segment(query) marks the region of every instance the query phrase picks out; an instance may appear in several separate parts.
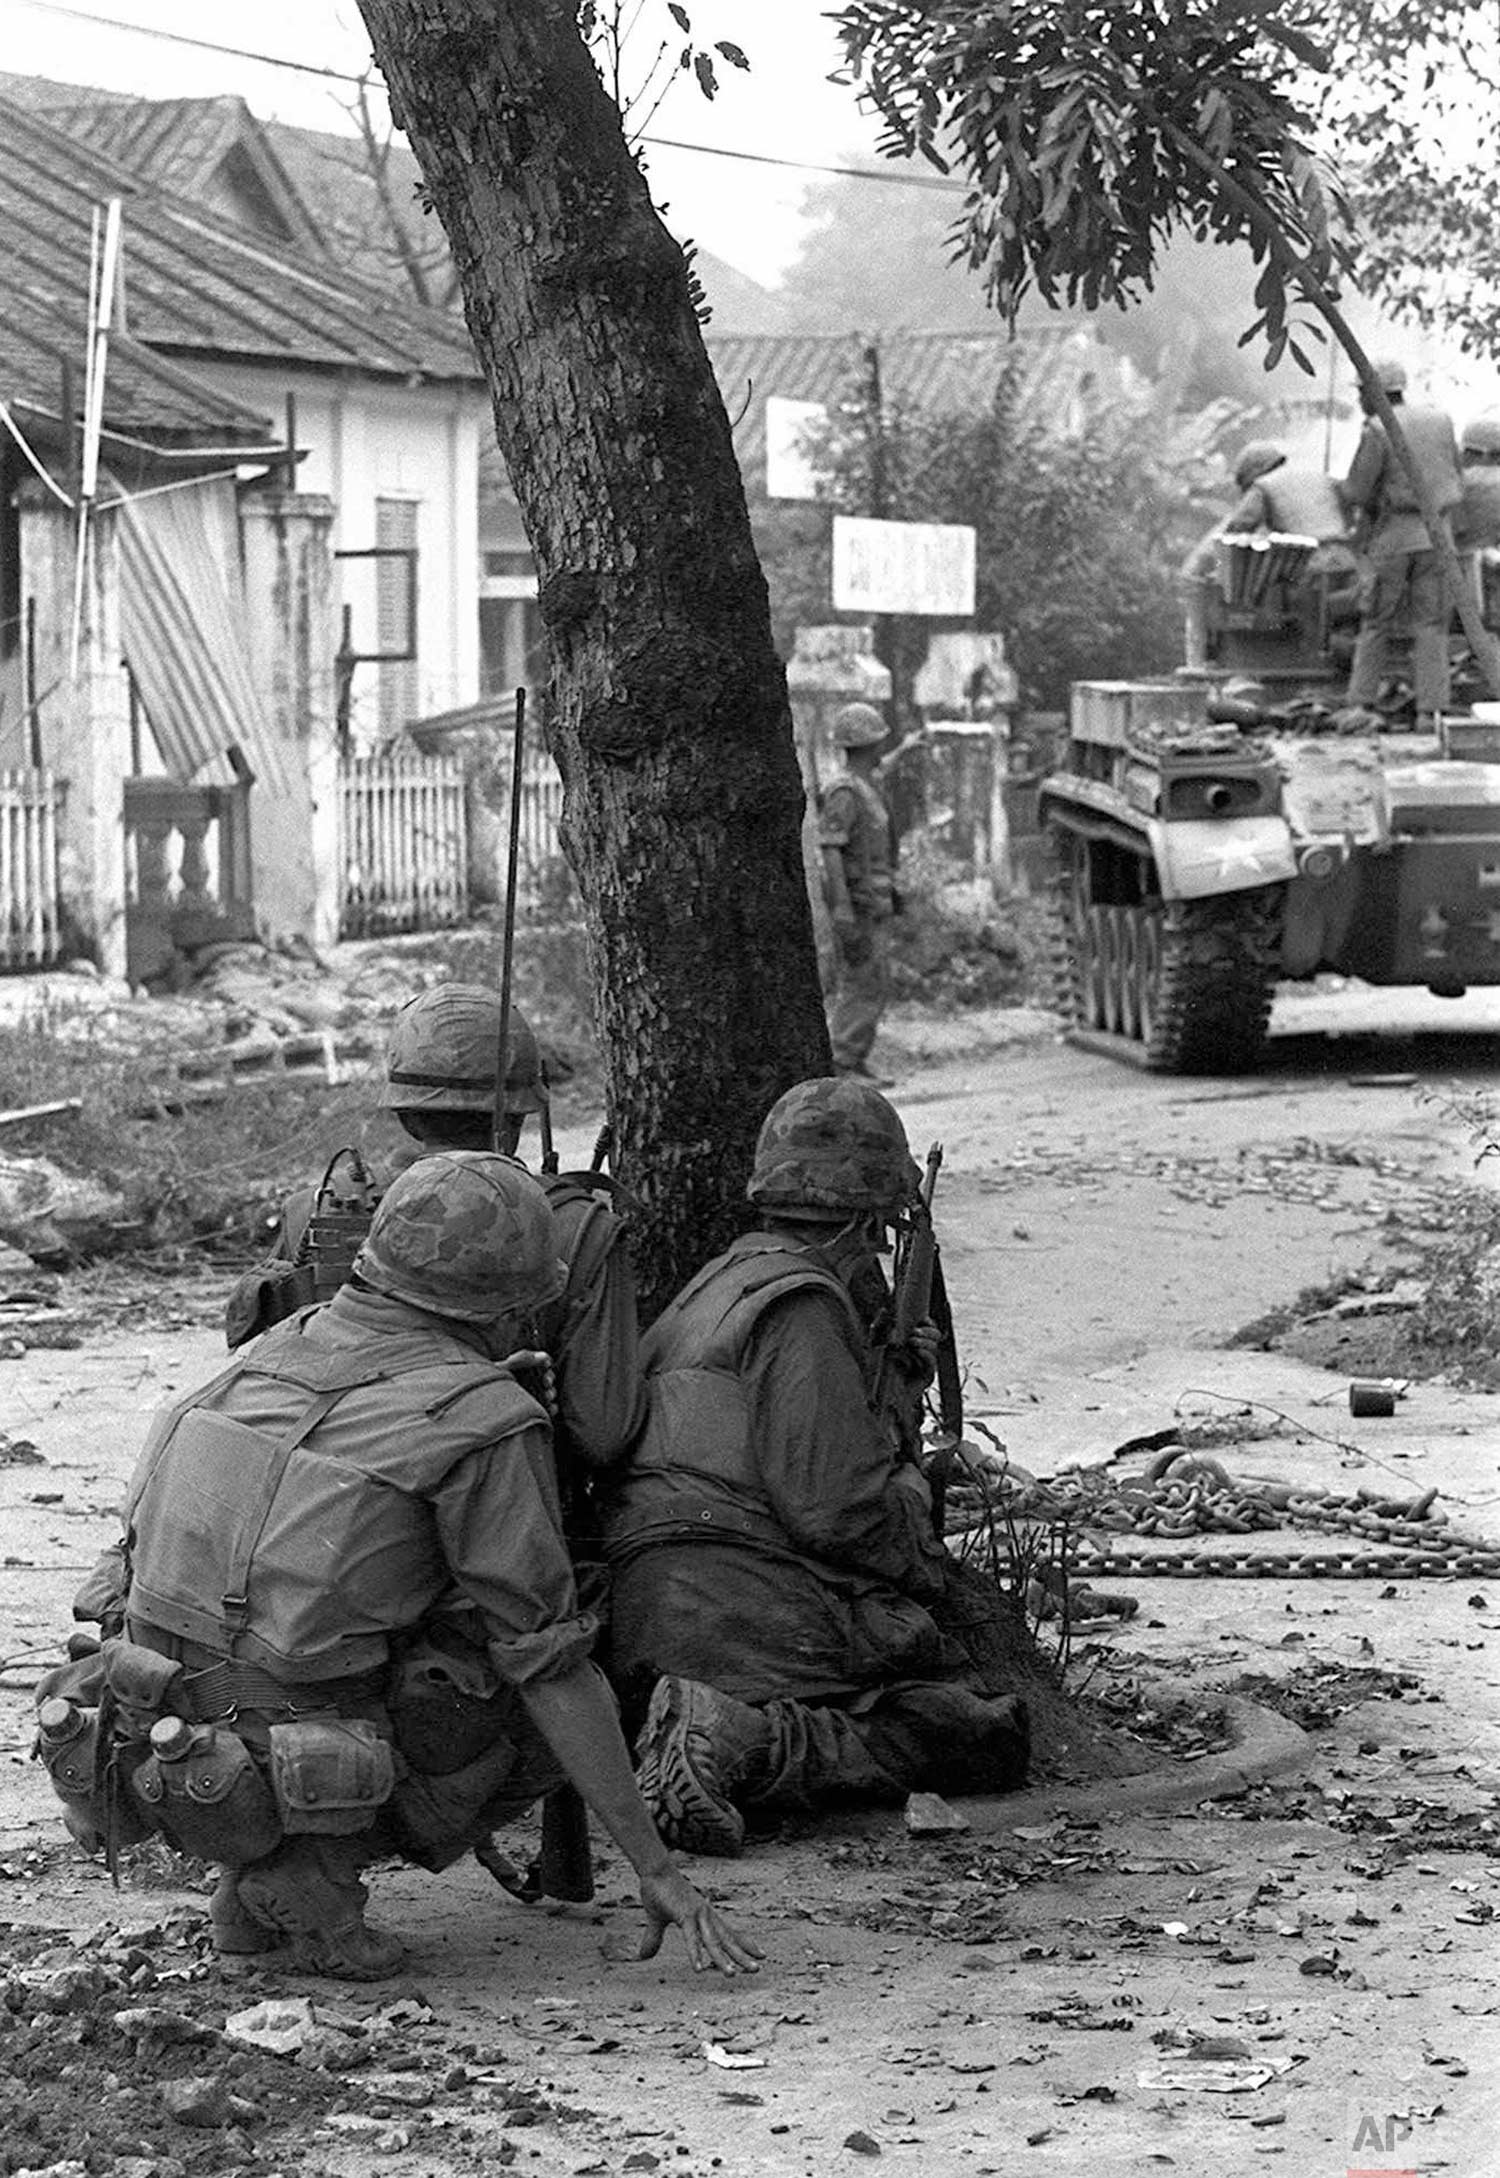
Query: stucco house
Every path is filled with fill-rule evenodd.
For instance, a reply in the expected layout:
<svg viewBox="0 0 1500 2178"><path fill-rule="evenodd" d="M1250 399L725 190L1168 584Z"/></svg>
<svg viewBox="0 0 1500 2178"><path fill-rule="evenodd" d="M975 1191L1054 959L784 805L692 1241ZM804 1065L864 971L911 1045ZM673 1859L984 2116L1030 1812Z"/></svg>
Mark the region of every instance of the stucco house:
<svg viewBox="0 0 1500 2178"><path fill-rule="evenodd" d="M152 918L231 926L331 939L338 919L337 722L341 625L348 623L354 652L414 650L416 655L353 669L355 721L369 733L477 693L477 640L472 608L477 442L483 403L467 343L452 319L370 290L334 267L172 194L0 95L0 695L0 768L55 774L64 884L75 939L111 966L149 972ZM79 519L94 267L110 202L119 205L112 313L97 408L99 486L86 520Z"/></svg>
<svg viewBox="0 0 1500 2178"><path fill-rule="evenodd" d="M469 702L479 693L479 635L476 608L477 477L481 437L489 435L487 403L465 330L451 312L423 308L375 259L341 250L300 194L267 130L237 97L149 101L32 78L0 76L0 101L67 140L94 196L111 181L136 205L153 207L147 227L126 246L132 331L159 355L181 362L205 383L287 429L289 398L294 408L299 487L333 500L335 554L414 554L416 627L408 629L408 562L341 557L340 585L356 654L414 649L414 657L356 666L352 682L352 725L359 746L392 735L411 717ZM152 232L159 216L169 228L159 249Z"/></svg>

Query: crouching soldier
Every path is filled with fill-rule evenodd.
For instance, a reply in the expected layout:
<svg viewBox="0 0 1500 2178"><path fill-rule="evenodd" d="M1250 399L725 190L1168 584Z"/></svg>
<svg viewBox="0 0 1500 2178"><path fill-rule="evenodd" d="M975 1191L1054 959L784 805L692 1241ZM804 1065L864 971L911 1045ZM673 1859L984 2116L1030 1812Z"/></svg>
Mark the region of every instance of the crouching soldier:
<svg viewBox="0 0 1500 2178"><path fill-rule="evenodd" d="M541 1189L509 1159L453 1152L416 1163L387 1190L346 1285L327 1306L276 1327L152 1426L129 1491L117 1594L96 1600L106 1637L100 1656L74 1661L42 1684L40 1752L71 1807L71 1828L110 1830L112 1811L87 1789L102 1777L131 1819L221 1868L211 1914L221 1952L281 1951L289 1964L352 1979L379 1979L401 1963L400 1942L366 1924L363 1868L393 1854L439 1870L566 1779L575 1784L640 1876L649 1954L669 1923L682 1928L695 1967L751 1968L760 1953L716 1914L673 1865L636 1790L613 1702L590 1657L596 1622L580 1607L561 1527L547 1413L519 1382L521 1326L563 1288L554 1224ZM68 1759L68 1748L93 1738L92 1763ZM79 1705L91 1672L98 1709Z"/></svg>
<svg viewBox="0 0 1500 2178"><path fill-rule="evenodd" d="M567 1284L538 1316L537 1340L553 1358L557 1398L557 1450L569 1494L624 1451L638 1425L639 1367L635 1288L620 1220L599 1192L607 1184L597 1175L543 1171L540 1182L555 1217ZM389 1036L381 1104L422 1149L490 1150L495 1110L500 1018L498 995L481 985L449 982L410 999L397 1013ZM343 1220L332 1220L332 1242L324 1249L315 1188L296 1191L284 1206L273 1259L237 1282L226 1310L226 1341L234 1349L295 1309L335 1292L350 1258ZM499 1148L515 1156L527 1117L537 1116L548 1143L548 1092L536 1036L519 1010L510 1008Z"/></svg>
<svg viewBox="0 0 1500 2178"><path fill-rule="evenodd" d="M1024 1704L976 1690L965 1651L941 1629L954 1563L932 1532L929 1487L871 1406L875 1322L888 1297L878 1255L918 1180L900 1118L878 1090L848 1077L803 1082L776 1103L762 1128L748 1191L760 1223L692 1280L646 1334L647 1419L632 1458L617 1474L603 1536L614 1579L608 1667L629 1713L646 1715L637 1744L639 1784L665 1838L697 1852L734 1853L744 1841L746 1809L772 1812L842 1797L897 1800L911 1789L1001 1791L1025 1778L1030 1742Z"/></svg>

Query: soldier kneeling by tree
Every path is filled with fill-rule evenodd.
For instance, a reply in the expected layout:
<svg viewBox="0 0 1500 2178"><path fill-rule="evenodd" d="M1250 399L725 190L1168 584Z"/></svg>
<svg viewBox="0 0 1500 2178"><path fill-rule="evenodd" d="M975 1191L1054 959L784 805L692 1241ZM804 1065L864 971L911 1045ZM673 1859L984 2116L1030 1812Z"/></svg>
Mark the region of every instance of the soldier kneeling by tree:
<svg viewBox="0 0 1500 2178"><path fill-rule="evenodd" d="M986 1683L954 1631L973 1614L973 1595L932 1526L929 1487L872 1403L879 1321L890 1300L878 1256L919 1182L899 1115L875 1088L840 1077L801 1083L775 1104L762 1129L748 1192L760 1223L691 1281L646 1334L647 1421L628 1466L618 1471L602 1535L614 1578L608 1665L630 1720L646 1713L637 1744L639 1786L665 1838L695 1852L735 1853L745 1838L745 1810L771 1812L847 1797L897 1801L912 1789L998 1791L1023 1782L1030 1752L1026 1706Z"/></svg>
<svg viewBox="0 0 1500 2178"><path fill-rule="evenodd" d="M348 1282L330 1303L279 1324L151 1428L127 1498L124 1541L74 1608L101 1621L105 1642L42 1681L39 1749L82 1840L109 1844L157 1830L182 1851L221 1865L211 1918L221 1952L280 1951L288 1963L352 1979L377 1979L401 1964L400 1942L366 1924L362 1868L392 1854L440 1870L494 1829L570 1778L636 1870L648 1919L643 1956L655 1951L669 1922L682 1929L695 1967L752 1968L758 1956L675 1868L637 1792L611 1695L590 1659L597 1623L579 1604L561 1523L547 1410L523 1387L525 1325L565 1283L552 1215L540 1187L508 1158L455 1151L416 1163L386 1190Z"/></svg>

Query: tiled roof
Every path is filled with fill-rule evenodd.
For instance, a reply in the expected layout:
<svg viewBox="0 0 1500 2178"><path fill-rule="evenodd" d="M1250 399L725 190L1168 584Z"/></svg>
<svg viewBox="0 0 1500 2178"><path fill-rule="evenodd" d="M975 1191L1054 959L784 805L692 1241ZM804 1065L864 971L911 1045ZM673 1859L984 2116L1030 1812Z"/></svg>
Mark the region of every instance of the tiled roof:
<svg viewBox="0 0 1500 2178"><path fill-rule="evenodd" d="M1016 334L885 332L878 341L883 402L933 412L982 407L992 400L1002 371L1019 363L1022 373L1016 396L1020 411L1055 415L1060 425L1121 383L1123 365L1086 327L1064 326ZM718 337L710 327L706 343L727 410L735 423L735 448L746 475L764 479L766 400L771 397L833 405L857 397L867 367L867 341L861 334Z"/></svg>
<svg viewBox="0 0 1500 2178"><path fill-rule="evenodd" d="M86 290L92 208L113 194L124 201L123 293L129 337L182 361L268 362L392 377L463 381L479 377L467 339L455 321L366 287L324 261L312 262L144 183L104 154L82 148L50 123L0 99L0 285L67 306L81 302Z"/></svg>
<svg viewBox="0 0 1500 2178"><path fill-rule="evenodd" d="M106 440L124 434L166 443L179 442L269 446L280 438L269 420L125 336L111 338L106 376ZM53 444L62 414L63 362L72 365L74 418L81 412L87 317L81 300L61 301L29 291L0 275L0 397L17 410L21 428Z"/></svg>
<svg viewBox="0 0 1500 2178"><path fill-rule="evenodd" d="M91 92L77 92L72 101L45 108L46 118L76 141L116 161L152 187L205 206L221 217L252 223L303 255L326 257L326 243L282 165L267 131L239 96L161 100L103 100Z"/></svg>

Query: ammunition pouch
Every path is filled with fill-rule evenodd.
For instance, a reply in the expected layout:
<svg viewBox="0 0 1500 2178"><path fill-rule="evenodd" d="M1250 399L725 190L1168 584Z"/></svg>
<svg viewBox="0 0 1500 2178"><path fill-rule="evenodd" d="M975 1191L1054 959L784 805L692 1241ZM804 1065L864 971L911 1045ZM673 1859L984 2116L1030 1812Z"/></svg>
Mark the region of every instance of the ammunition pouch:
<svg viewBox="0 0 1500 2178"><path fill-rule="evenodd" d="M268 1731L271 1789L282 1827L287 1834L349 1835L369 1829L380 1807L390 1798L396 1782L392 1745L368 1721L327 1716L271 1725Z"/></svg>
<svg viewBox="0 0 1500 2178"><path fill-rule="evenodd" d="M315 1276L312 1264L276 1261L243 1275L232 1290L225 1312L225 1333L227 1345L232 1351L314 1303Z"/></svg>
<svg viewBox="0 0 1500 2178"><path fill-rule="evenodd" d="M270 1789L245 1742L221 1725L212 1729L211 1744L178 1760L162 1762L154 1752L147 1755L131 1774L130 1785L139 1807L175 1848L190 1857L236 1866L257 1860L281 1842L284 1828Z"/></svg>
<svg viewBox="0 0 1500 2178"><path fill-rule="evenodd" d="M141 1645L121 1634L105 1640L101 1653L105 1679L117 1705L121 1730L127 1738L145 1738L157 1719L176 1710L167 1698L182 1673L179 1661Z"/></svg>

